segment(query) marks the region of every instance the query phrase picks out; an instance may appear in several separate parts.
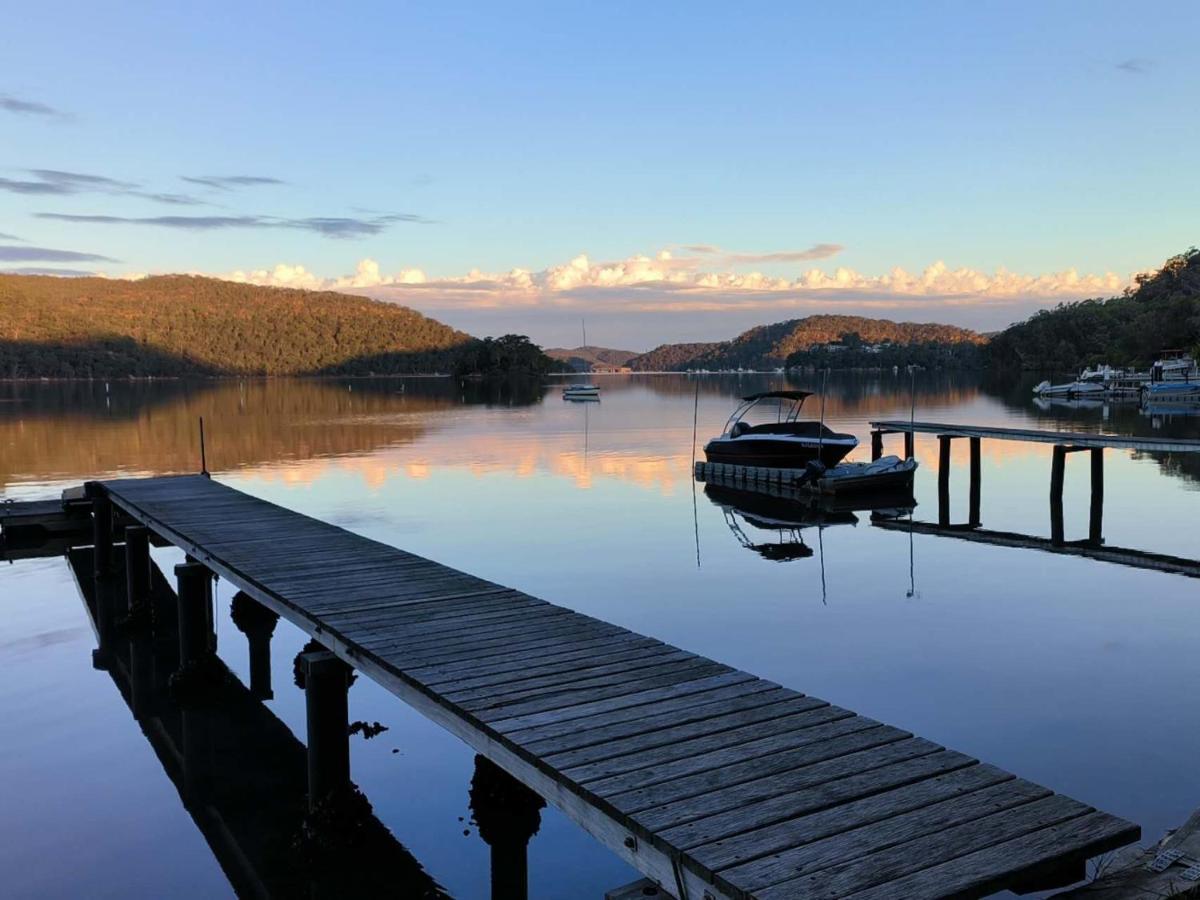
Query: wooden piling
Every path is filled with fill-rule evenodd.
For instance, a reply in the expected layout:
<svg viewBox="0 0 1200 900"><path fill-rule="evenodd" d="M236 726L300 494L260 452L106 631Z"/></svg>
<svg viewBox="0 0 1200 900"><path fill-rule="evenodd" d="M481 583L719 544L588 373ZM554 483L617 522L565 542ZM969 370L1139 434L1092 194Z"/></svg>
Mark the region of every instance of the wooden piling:
<svg viewBox="0 0 1200 900"><path fill-rule="evenodd" d="M950 522L949 493L951 447L952 436L948 435L938 435L939 447L938 493L939 505L939 524L946 525Z"/></svg>
<svg viewBox="0 0 1200 900"><path fill-rule="evenodd" d="M1055 445L1053 449L1052 466L1050 490L1051 526L1051 543L1062 544L1064 540L1063 494L1067 448L1062 445Z"/></svg>
<svg viewBox="0 0 1200 900"><path fill-rule="evenodd" d="M978 436L969 438L970 454L969 510L968 520L970 525L974 527L981 525L981 440Z"/></svg>
<svg viewBox="0 0 1200 900"><path fill-rule="evenodd" d="M125 559L127 610L130 617L136 619L146 616L149 611L150 577L149 531L143 526L130 526L125 529Z"/></svg>
<svg viewBox="0 0 1200 900"><path fill-rule="evenodd" d="M233 598L231 606L231 618L235 625L247 637L248 647L250 680L249 689L257 699L268 700L273 698L270 649L273 632L279 619L279 615L260 604L247 594L240 590Z"/></svg>
<svg viewBox="0 0 1200 900"><path fill-rule="evenodd" d="M883 431L875 430L871 432L871 456L873 462L881 458L883 454Z"/></svg>
<svg viewBox="0 0 1200 900"><path fill-rule="evenodd" d="M205 567L197 563L185 563L176 566L179 646L179 668L181 672L199 667L212 651L209 633L208 594L210 574Z"/></svg>
<svg viewBox="0 0 1200 900"><path fill-rule="evenodd" d="M350 788L350 773L348 707L349 667L328 650L303 653L300 658L305 680L307 727L309 808L314 811L321 801Z"/></svg>
<svg viewBox="0 0 1200 900"><path fill-rule="evenodd" d="M914 457L915 453L914 445L915 443L915 438L914 433L910 431L906 431L904 434L904 450L906 459L910 459Z"/></svg>
<svg viewBox="0 0 1200 900"><path fill-rule="evenodd" d="M1094 448L1090 451L1091 461L1091 499L1089 521L1089 542L1098 545L1102 543L1102 525L1104 494L1104 475L1103 448Z"/></svg>
<svg viewBox="0 0 1200 900"><path fill-rule="evenodd" d="M106 578L112 574L113 534L112 503L107 496L99 493L92 498L93 514L94 570L96 578Z"/></svg>

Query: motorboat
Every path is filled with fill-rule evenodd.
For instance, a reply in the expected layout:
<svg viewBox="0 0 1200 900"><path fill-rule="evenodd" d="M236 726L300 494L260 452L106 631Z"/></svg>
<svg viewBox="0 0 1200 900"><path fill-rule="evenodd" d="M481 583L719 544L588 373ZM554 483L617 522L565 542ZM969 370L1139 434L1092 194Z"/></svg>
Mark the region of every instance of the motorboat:
<svg viewBox="0 0 1200 900"><path fill-rule="evenodd" d="M834 432L821 422L799 418L804 402L813 392L798 390L780 390L752 394L745 397L729 419L722 434L708 442L704 449L708 462L802 470L808 463L818 460L827 468L835 466L859 444L855 435ZM752 424L758 418L766 418L759 424Z"/></svg>
<svg viewBox="0 0 1200 900"><path fill-rule="evenodd" d="M1163 404L1183 404L1200 403L1200 382L1194 381L1163 381L1149 383L1143 387L1141 397L1143 405L1148 406Z"/></svg>
<svg viewBox="0 0 1200 900"><path fill-rule="evenodd" d="M599 400L599 387L590 383L578 383L565 386L562 391L562 396L564 400Z"/></svg>
<svg viewBox="0 0 1200 900"><path fill-rule="evenodd" d="M1122 370L1103 365L1095 369L1086 368L1074 382L1053 385L1048 381L1042 381L1032 390L1035 395L1045 398L1060 397L1070 399L1092 396L1100 396L1110 391L1117 381L1127 374Z"/></svg>
<svg viewBox="0 0 1200 900"><path fill-rule="evenodd" d="M1187 351L1179 350L1164 350L1159 355L1158 359L1152 364L1149 381L1153 384L1164 382L1193 382L1200 381L1200 370L1195 359Z"/></svg>

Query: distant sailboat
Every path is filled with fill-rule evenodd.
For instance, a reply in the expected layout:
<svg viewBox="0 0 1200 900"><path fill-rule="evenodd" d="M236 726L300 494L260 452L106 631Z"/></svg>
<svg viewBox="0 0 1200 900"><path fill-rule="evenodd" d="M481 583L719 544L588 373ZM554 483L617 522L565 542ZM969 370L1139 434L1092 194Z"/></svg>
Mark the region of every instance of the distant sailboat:
<svg viewBox="0 0 1200 900"><path fill-rule="evenodd" d="M563 400L599 400L599 387L589 382L581 382L567 385L562 392ZM583 343L582 350L585 354L587 350L586 321L581 319Z"/></svg>

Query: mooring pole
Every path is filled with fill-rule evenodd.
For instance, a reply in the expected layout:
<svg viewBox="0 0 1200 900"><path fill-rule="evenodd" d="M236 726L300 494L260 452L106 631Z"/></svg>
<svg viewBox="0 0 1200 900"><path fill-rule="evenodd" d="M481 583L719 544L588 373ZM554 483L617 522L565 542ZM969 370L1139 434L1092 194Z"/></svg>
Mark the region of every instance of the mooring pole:
<svg viewBox="0 0 1200 900"><path fill-rule="evenodd" d="M1089 541L1097 545L1102 544L1102 524L1104 493L1104 472L1103 447L1091 448L1091 498L1089 522Z"/></svg>
<svg viewBox="0 0 1200 900"><path fill-rule="evenodd" d="M939 502L939 524L943 526L950 524L949 493L951 449L952 435L938 435L939 448L938 492Z"/></svg>
<svg viewBox="0 0 1200 900"><path fill-rule="evenodd" d="M349 667L329 651L314 651L301 654L300 659L305 682L307 724L308 798L310 811L314 811L323 800L350 788L350 766L348 708Z"/></svg>
<svg viewBox="0 0 1200 900"><path fill-rule="evenodd" d="M200 454L201 460L201 474L207 476L209 473L207 469L204 424L204 418L200 415L199 420Z"/></svg>
<svg viewBox="0 0 1200 900"><path fill-rule="evenodd" d="M969 437L970 450L969 521L970 526L979 526L981 522L981 437Z"/></svg>
<svg viewBox="0 0 1200 900"><path fill-rule="evenodd" d="M1063 544L1064 537L1063 493L1067 447L1060 445L1055 445L1053 450L1050 492L1051 522L1051 539L1053 544Z"/></svg>
<svg viewBox="0 0 1200 900"><path fill-rule="evenodd" d="M883 454L883 432L880 430L875 430L871 432L871 456L873 462L881 458Z"/></svg>

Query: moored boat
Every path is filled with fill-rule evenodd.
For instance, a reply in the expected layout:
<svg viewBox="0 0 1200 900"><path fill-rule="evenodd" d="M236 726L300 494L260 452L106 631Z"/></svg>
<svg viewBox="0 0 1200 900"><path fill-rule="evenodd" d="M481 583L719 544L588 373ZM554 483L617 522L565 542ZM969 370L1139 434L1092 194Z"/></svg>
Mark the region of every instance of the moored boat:
<svg viewBox="0 0 1200 900"><path fill-rule="evenodd" d="M573 384L563 387L562 396L564 400L599 400L599 389L596 385L589 383L581 383L579 384Z"/></svg>
<svg viewBox="0 0 1200 900"><path fill-rule="evenodd" d="M753 394L745 397L729 419L722 434L708 442L704 449L708 462L790 469L799 469L818 459L826 467L834 467L859 444L855 435L834 432L821 422L798 418L804 402L813 392L794 390L781 390ZM763 411L774 411L774 420L752 425L748 417L756 416Z"/></svg>

